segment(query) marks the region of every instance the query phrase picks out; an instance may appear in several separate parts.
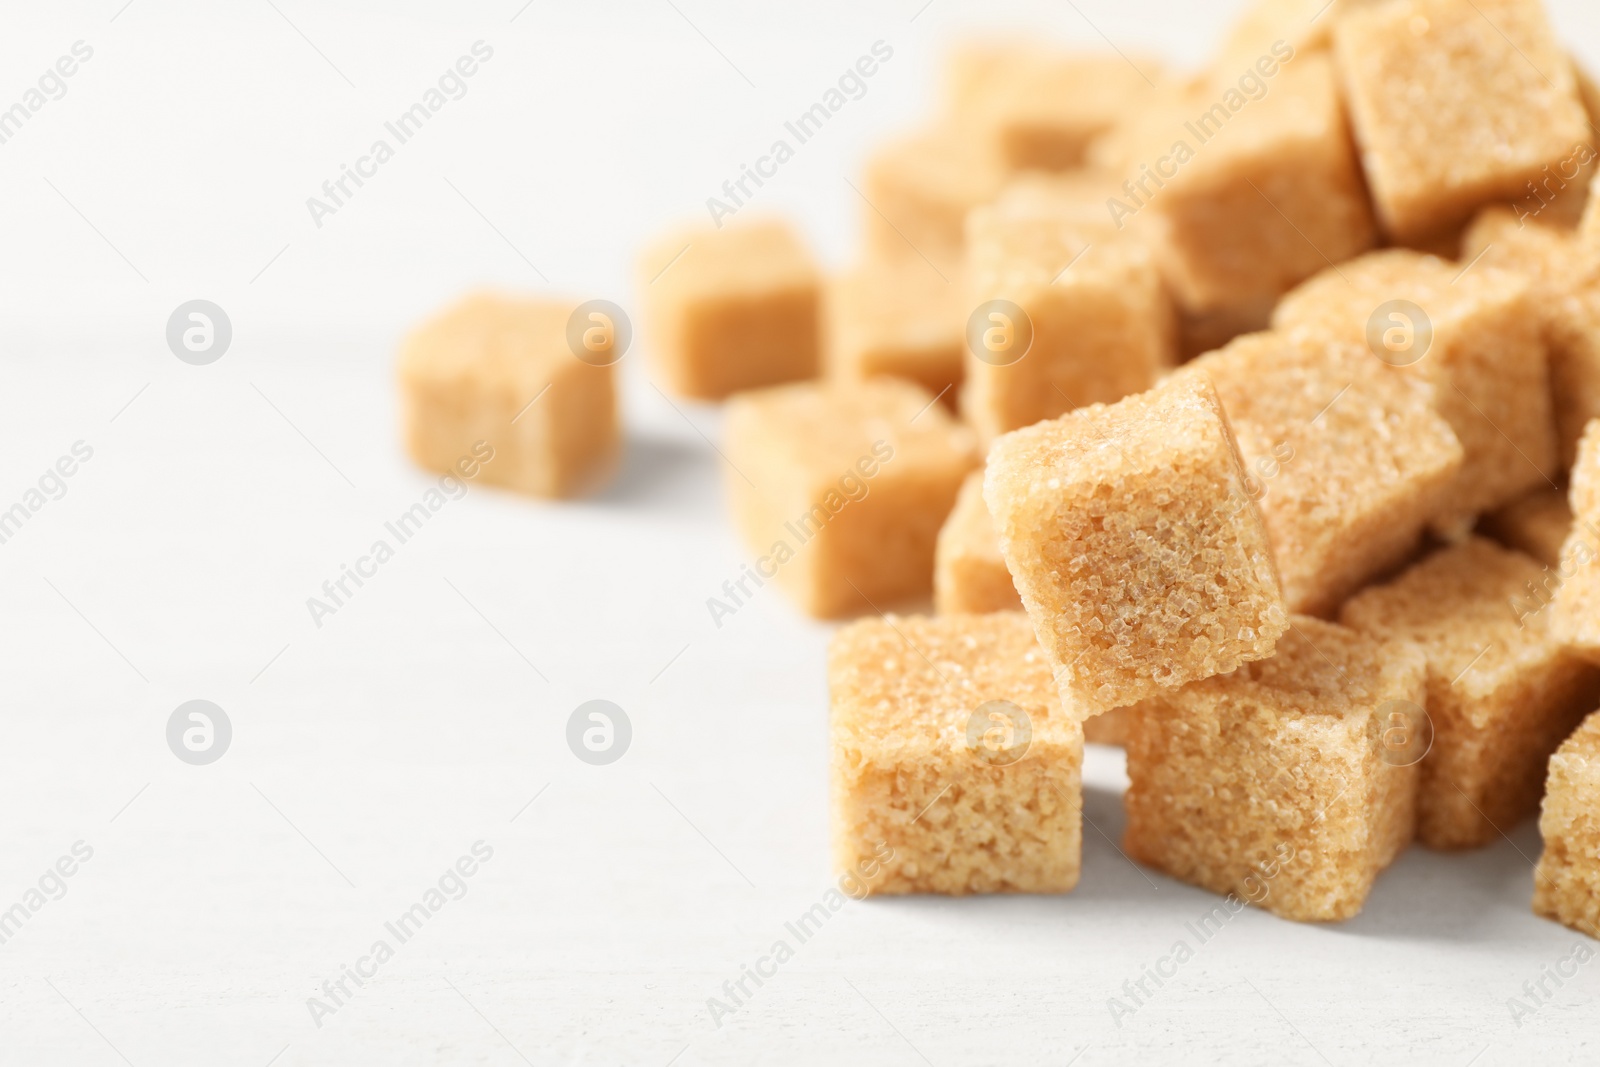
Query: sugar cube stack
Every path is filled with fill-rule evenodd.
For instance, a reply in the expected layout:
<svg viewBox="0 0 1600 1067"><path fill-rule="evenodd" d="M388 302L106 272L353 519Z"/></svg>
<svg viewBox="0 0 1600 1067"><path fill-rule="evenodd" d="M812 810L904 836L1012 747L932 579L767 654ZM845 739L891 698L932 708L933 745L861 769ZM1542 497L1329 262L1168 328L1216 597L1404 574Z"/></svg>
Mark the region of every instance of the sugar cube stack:
<svg viewBox="0 0 1600 1067"><path fill-rule="evenodd" d="M731 516L751 556L736 586L740 602L771 582L807 615L838 620L827 654L833 859L870 893L1069 893L1080 880L1084 742L1126 746L1125 854L1154 871L1298 922L1344 921L1366 906L1378 875L1414 841L1441 852L1494 846L1543 806L1534 911L1600 938L1600 156L1595 143L1600 94L1557 39L1540 0L1252 0L1209 64L1187 71L1146 56L1051 47L1035 39L970 42L950 54L938 107L920 127L875 145L849 180L863 235L848 270L820 266L788 222L721 218L659 237L639 256L637 286L653 375L666 394L725 403L719 450ZM605 468L620 441L612 360L571 358L560 344L569 304L474 298L418 331L400 361L409 449L421 465L444 470L476 439L495 443L486 478L541 495L565 495Z"/></svg>

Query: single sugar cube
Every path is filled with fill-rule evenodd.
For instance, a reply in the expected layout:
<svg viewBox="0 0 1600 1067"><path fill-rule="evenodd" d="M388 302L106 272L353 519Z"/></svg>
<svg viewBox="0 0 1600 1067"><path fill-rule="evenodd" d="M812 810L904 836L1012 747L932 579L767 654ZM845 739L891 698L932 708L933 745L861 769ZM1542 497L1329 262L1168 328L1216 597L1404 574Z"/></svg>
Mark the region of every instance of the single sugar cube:
<svg viewBox="0 0 1600 1067"><path fill-rule="evenodd" d="M998 536L982 495L983 471L973 471L963 484L954 507L940 531L936 547L934 587L935 608L940 615L979 614L1021 610L1021 601L999 549ZM1095 716L1084 723L1084 741L1114 745L1123 745L1126 729L1125 709L1117 709Z"/></svg>
<svg viewBox="0 0 1600 1067"><path fill-rule="evenodd" d="M1496 206L1484 210L1462 236L1461 260L1500 268L1519 274L1529 283L1533 308L1540 317L1547 348L1550 384L1561 466L1569 469L1575 459L1577 443L1590 419L1600 415L1600 262L1587 262L1571 230L1522 218L1511 208Z"/></svg>
<svg viewBox="0 0 1600 1067"><path fill-rule="evenodd" d="M1568 648L1589 660L1600 664L1600 419L1591 422L1579 445L1577 459L1572 469L1568 499L1573 517L1572 527L1562 548L1553 597L1551 628L1555 638ZM1541 591L1550 583L1541 583Z"/></svg>
<svg viewBox="0 0 1600 1067"><path fill-rule="evenodd" d="M621 444L614 372L617 339L615 322L598 325L586 315L575 335L572 324L578 303L477 294L469 297L415 330L404 342L398 366L405 444L414 461L427 469L469 477L541 497L563 497L594 488L614 470Z"/></svg>
<svg viewBox="0 0 1600 1067"><path fill-rule="evenodd" d="M1559 164L1592 139L1571 61L1559 45L1540 0L1404 0L1349 11L1334 26L1335 52L1366 174L1385 230L1401 242L1423 239L1461 224L1484 203L1519 198L1529 183L1543 178L1543 168Z"/></svg>
<svg viewBox="0 0 1600 1067"><path fill-rule="evenodd" d="M1066 179L1051 190L1022 186L994 205L974 211L969 221L967 266L971 313L967 325L966 385L961 402L962 414L984 440L1094 402L1111 402L1150 387L1175 361L1173 317L1169 298L1148 245L1132 234L1119 236L1103 215L1103 182Z"/></svg>
<svg viewBox="0 0 1600 1067"><path fill-rule="evenodd" d="M1273 548L1288 611L1328 617L1352 592L1411 557L1461 466L1462 450L1448 423L1434 409L1431 389L1419 378L1388 372L1364 350L1270 333L1249 334L1184 366L1178 374L1209 376L1227 413Z"/></svg>
<svg viewBox="0 0 1600 1067"><path fill-rule="evenodd" d="M968 211L995 198L1004 182L1004 171L992 154L975 149L970 131L949 125L887 143L868 160L860 192L866 246L872 258L884 260L916 259L924 262L948 278L960 268L964 247L964 227Z"/></svg>
<svg viewBox="0 0 1600 1067"><path fill-rule="evenodd" d="M979 131L1006 169L1060 171L1083 166L1091 142L1152 93L1152 80L1161 77L1161 64L1156 60L1140 56L1126 58L1115 53L1083 54L1047 49L1024 41L994 42L965 46L952 53L947 66L947 111L957 124Z"/></svg>
<svg viewBox="0 0 1600 1067"><path fill-rule="evenodd" d="M729 403L725 427L726 478L735 522L757 558L753 566L757 586L773 578L810 614L826 618L867 611L931 593L936 539L965 477L980 462L974 437L924 390L911 383L885 378L856 383L800 383L741 394ZM741 597L710 608L717 621L740 606ZM748 597L754 591L741 579L736 591Z"/></svg>
<svg viewBox="0 0 1600 1067"><path fill-rule="evenodd" d="M653 242L640 256L638 282L644 305L645 325L656 368L668 388L679 395L700 399L721 399L737 391L815 377L819 368L820 274L811 257L790 226L774 219L682 230Z"/></svg>
<svg viewBox="0 0 1600 1067"><path fill-rule="evenodd" d="M1541 322L1529 284L1519 276L1480 264L1469 269L1428 255L1399 249L1370 253L1321 273L1286 296L1274 312L1273 327L1315 340L1363 346L1374 357L1374 373L1386 365L1430 380L1436 404L1463 446L1464 462L1435 527L1457 537L1466 532L1475 516L1510 501L1556 476L1556 444Z"/></svg>
<svg viewBox="0 0 1600 1067"><path fill-rule="evenodd" d="M1476 537L1430 556L1388 584L1363 591L1345 605L1340 621L1384 640L1410 640L1421 647L1428 660L1426 711L1433 741L1421 765L1418 807L1418 839L1435 850L1471 848L1492 843L1537 808L1546 761L1559 743L1600 700L1600 671L1565 652L1552 634L1543 601L1529 594L1541 584L1546 569L1532 558Z"/></svg>
<svg viewBox="0 0 1600 1067"><path fill-rule="evenodd" d="M848 625L834 635L829 652L832 836L836 869L858 875L869 892L963 894L1005 892L1064 893L1076 887L1080 871L1082 731L1078 723L1061 711L1047 662L1021 612L970 616L873 618Z"/></svg>
<svg viewBox="0 0 1600 1067"><path fill-rule="evenodd" d="M1600 939L1600 713L1589 715L1550 758L1540 823L1544 848L1535 870L1533 912Z"/></svg>
<svg viewBox="0 0 1600 1067"><path fill-rule="evenodd" d="M1108 207L1120 224L1146 211L1155 212L1165 235L1158 248L1163 272L1179 304L1187 313L1247 309L1273 300L1299 282L1372 246L1376 231L1349 135L1334 71L1327 57L1281 47L1239 70L1222 70L1192 86L1170 116L1152 124L1132 158L1123 188Z"/></svg>
<svg viewBox="0 0 1600 1067"><path fill-rule="evenodd" d="M1359 913L1378 875L1410 842L1414 823L1417 768L1386 757L1383 736L1394 714L1404 717L1424 699L1424 663L1420 651L1403 643L1383 643L1339 625L1300 616L1270 658L1150 698L1133 709L1128 737L1125 849L1133 859L1216 893L1235 895L1284 918L1299 921L1338 921Z"/></svg>
<svg viewBox="0 0 1600 1067"><path fill-rule="evenodd" d="M828 324L825 365L828 376L846 381L886 376L917 382L953 409L963 380L965 305L962 287L957 279L942 277L921 260L900 260L892 264L876 263L863 265L835 279L827 289L826 316Z"/></svg>
<svg viewBox="0 0 1600 1067"><path fill-rule="evenodd" d="M1508 547L1525 553L1549 567L1557 567L1562 558L1563 548L1573 525L1573 516L1564 492L1546 485L1485 516L1480 524L1480 531Z"/></svg>
<svg viewBox="0 0 1600 1067"><path fill-rule="evenodd" d="M1021 601L999 549L998 536L983 497L983 471L977 470L968 475L962 485L954 506L939 533L936 545L934 584L935 609L940 615L984 613L1021 610Z"/></svg>
<svg viewBox="0 0 1600 1067"><path fill-rule="evenodd" d="M988 457L985 495L1005 560L1054 670L1069 714L1082 719L1268 656L1289 625L1265 527L1249 492L1234 439L1212 385L1195 376L1107 405L1094 405L998 438Z"/></svg>

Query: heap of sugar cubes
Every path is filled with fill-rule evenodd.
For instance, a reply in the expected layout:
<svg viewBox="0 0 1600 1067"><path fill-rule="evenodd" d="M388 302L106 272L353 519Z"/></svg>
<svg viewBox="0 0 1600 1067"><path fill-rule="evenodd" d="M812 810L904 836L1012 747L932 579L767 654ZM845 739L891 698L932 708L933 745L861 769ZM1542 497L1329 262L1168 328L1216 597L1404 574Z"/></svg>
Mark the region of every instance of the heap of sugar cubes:
<svg viewBox="0 0 1600 1067"><path fill-rule="evenodd" d="M638 260L642 327L658 385L683 398L726 402L723 436L730 510L759 571L814 617L844 620L828 652L834 862L868 893L1069 892L1079 881L1084 741L1126 748L1126 854L1171 876L1305 922L1344 919L1360 911L1378 874L1415 840L1431 850L1477 849L1543 808L1534 910L1600 937L1600 515L1600 95L1558 41L1538 0L1255 0L1205 70L1183 73L1143 55L1081 54L1007 40L961 46L949 57L937 119L873 153L859 177L865 238L858 264L826 277L789 224L771 218L689 228L654 240ZM416 332L401 357L407 443L419 464L446 471L483 440L495 446L483 477L540 496L565 496L597 483L621 447L613 376L625 320L576 302L477 296Z"/></svg>

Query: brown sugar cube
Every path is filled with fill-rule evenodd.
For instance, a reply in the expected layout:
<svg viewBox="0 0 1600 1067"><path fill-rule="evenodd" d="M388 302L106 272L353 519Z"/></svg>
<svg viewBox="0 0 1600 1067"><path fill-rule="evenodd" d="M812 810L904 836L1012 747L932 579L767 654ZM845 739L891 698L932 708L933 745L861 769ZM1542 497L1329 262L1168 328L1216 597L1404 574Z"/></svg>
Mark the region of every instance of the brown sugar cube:
<svg viewBox="0 0 1600 1067"><path fill-rule="evenodd" d="M1573 516L1564 493L1546 485L1485 516L1480 523L1481 532L1508 547L1528 554L1548 567L1556 567L1561 559L1564 544L1573 525Z"/></svg>
<svg viewBox="0 0 1600 1067"><path fill-rule="evenodd" d="M815 377L819 368L820 275L808 252L788 224L766 220L687 230L664 237L649 246L640 258L639 283L654 363L668 388L684 397L719 400L737 391Z"/></svg>
<svg viewBox="0 0 1600 1067"><path fill-rule="evenodd" d="M1384 643L1333 623L1297 616L1271 658L1149 698L1132 710L1128 737L1125 848L1131 858L1218 894L1229 894L1295 921L1338 921L1359 913L1379 872L1411 841L1415 812L1417 768L1387 759L1380 739L1393 709L1418 706L1423 698L1425 668L1421 653L1403 642Z"/></svg>
<svg viewBox="0 0 1600 1067"><path fill-rule="evenodd" d="M1090 142L1108 130L1120 116L1142 104L1162 70L1157 60L1113 54L1079 54L1045 49L1023 41L995 42L964 46L951 55L947 67L947 110L957 123L983 132L1005 169L1060 171L1083 165Z"/></svg>
<svg viewBox="0 0 1600 1067"><path fill-rule="evenodd" d="M982 496L983 472L974 470L964 482L952 512L941 529L937 543L934 586L935 607L940 615L977 614L1021 610L1021 602L998 547L998 537ZM1126 728L1125 709L1116 709L1094 717L1083 724L1085 742L1123 745Z"/></svg>
<svg viewBox="0 0 1600 1067"><path fill-rule="evenodd" d="M1561 559L1554 574L1557 584L1551 605L1551 628L1554 636L1562 645L1589 660L1600 663L1600 483L1600 419L1591 422L1579 445L1577 459L1572 469L1568 499L1573 517L1572 527L1561 550Z"/></svg>
<svg viewBox="0 0 1600 1067"><path fill-rule="evenodd" d="M857 383L800 383L741 394L729 403L725 428L726 478L734 520L757 559L752 567L756 586L774 578L810 615L836 617L931 593L936 539L966 475L979 463L975 439L929 393L914 384L886 378ZM737 609L741 601L710 608L715 621ZM751 594L741 578L738 590Z"/></svg>
<svg viewBox="0 0 1600 1067"><path fill-rule="evenodd" d="M934 581L935 609L940 614L977 614L1021 610L1021 601L999 549L998 536L983 497L983 471L970 473L962 485L954 506L939 533L936 547Z"/></svg>
<svg viewBox="0 0 1600 1067"><path fill-rule="evenodd" d="M1064 893L1076 887L1080 873L1082 732L1078 722L1061 712L1048 667L1026 617L1019 612L971 616L875 618L850 624L834 635L829 652L832 824L833 855L837 870L856 876L868 893Z"/></svg>
<svg viewBox="0 0 1600 1067"><path fill-rule="evenodd" d="M1127 181L1107 207L1121 224L1148 210L1154 213L1165 236L1157 245L1164 275L1182 309L1191 313L1258 307L1326 266L1362 252L1373 244L1375 230L1330 60L1315 53L1296 55L1285 44L1242 71L1221 71L1190 86L1180 106L1145 132L1126 173Z"/></svg>
<svg viewBox="0 0 1600 1067"><path fill-rule="evenodd" d="M1532 558L1475 537L1430 556L1387 585L1370 588L1347 602L1340 621L1385 640L1413 640L1428 659L1426 710L1433 742L1422 761L1418 800L1418 839L1433 849L1473 848L1490 843L1536 809L1542 788L1545 762L1560 742L1600 700L1600 671L1565 653L1550 631L1550 615L1529 593L1542 579L1544 568Z"/></svg>
<svg viewBox="0 0 1600 1067"><path fill-rule="evenodd" d="M1132 233L1118 236L1105 216L1102 181L1075 179L1060 183L1056 191L1022 188L992 206L975 210L969 220L967 269L970 295L963 415L984 440L1091 403L1111 402L1149 387L1175 362L1173 317L1169 298L1149 247Z"/></svg>
<svg viewBox="0 0 1600 1067"><path fill-rule="evenodd" d="M1562 468L1569 468L1575 459L1577 443L1590 419L1600 415L1600 262L1586 262L1580 243L1561 224L1546 224L1547 215L1533 216L1519 207L1496 206L1483 210L1462 237L1461 259L1515 272L1530 283L1533 310L1539 315L1547 348L1551 394Z"/></svg>
<svg viewBox="0 0 1600 1067"><path fill-rule="evenodd" d="M1438 409L1451 425L1465 452L1462 469L1434 526L1454 537L1469 529L1473 518L1547 482L1556 472L1556 447L1541 325L1527 281L1481 263L1470 269L1416 252L1397 249L1371 253L1323 272L1284 297L1274 314L1273 328L1289 333L1367 347L1376 361L1431 380Z"/></svg>
<svg viewBox="0 0 1600 1067"><path fill-rule="evenodd" d="M1591 936L1600 938L1600 714L1592 714L1562 743L1550 760L1540 822L1544 848L1534 873L1533 912Z"/></svg>
<svg viewBox="0 0 1600 1067"><path fill-rule="evenodd" d="M1004 180L1004 171L990 153L974 149L974 132L951 125L894 141L881 148L866 164L861 192L866 246L872 258L892 261L907 258L925 261L946 277L959 268L963 256L965 219L970 210L997 197Z"/></svg>
<svg viewBox="0 0 1600 1067"><path fill-rule="evenodd" d="M469 297L415 330L404 343L398 365L405 443L414 461L428 469L480 480L541 497L563 497L593 488L613 470L621 447L614 374L614 332L601 338L602 348L585 347L581 359L569 340L569 323L578 304L552 300L524 300L479 293Z"/></svg>
<svg viewBox="0 0 1600 1067"><path fill-rule="evenodd" d="M1375 367L1370 354L1347 346L1293 339L1277 332L1247 335L1182 367L1179 376L1202 374L1211 379L1228 417L1271 542L1288 611L1327 617L1354 591L1412 555L1461 466L1462 450L1452 430L1434 408L1432 390L1420 379Z"/></svg>
<svg viewBox="0 0 1600 1067"><path fill-rule="evenodd" d="M825 311L828 324L825 369L829 377L857 381L880 376L897 377L918 383L953 409L963 377L963 333L965 312L962 287L956 278L943 278L919 260L902 260L895 264L866 264L834 280L829 287Z"/></svg>
<svg viewBox="0 0 1600 1067"><path fill-rule="evenodd" d="M1559 46L1540 0L1404 0L1347 12L1334 26L1335 52L1366 174L1385 231L1400 241L1412 241L1460 224L1486 202L1517 198L1529 183L1542 179L1543 169L1570 157L1591 135L1570 59Z"/></svg>
<svg viewBox="0 0 1600 1067"><path fill-rule="evenodd" d="M1204 379L1185 379L1109 405L1094 405L998 438L988 459L984 492L1005 559L1060 685L1066 711L1080 720L1267 656L1288 625L1267 534L1247 487L1238 450L1214 391Z"/></svg>

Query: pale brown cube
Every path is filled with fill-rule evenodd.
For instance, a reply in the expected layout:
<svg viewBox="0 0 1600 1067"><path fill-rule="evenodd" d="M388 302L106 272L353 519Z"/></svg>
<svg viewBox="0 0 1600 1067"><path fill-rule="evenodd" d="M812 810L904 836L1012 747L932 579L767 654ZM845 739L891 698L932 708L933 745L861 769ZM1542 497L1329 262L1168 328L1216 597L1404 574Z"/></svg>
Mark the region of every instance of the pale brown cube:
<svg viewBox="0 0 1600 1067"><path fill-rule="evenodd" d="M1125 849L1131 857L1212 892L1230 894L1293 921L1338 921L1359 913L1377 876L1412 840L1417 769L1386 758L1381 739L1393 709L1421 704L1425 666L1420 652L1404 643L1383 643L1338 625L1300 616L1267 659L1154 696L1132 709L1128 739Z"/></svg>
<svg viewBox="0 0 1600 1067"><path fill-rule="evenodd" d="M857 621L836 633L830 645L829 668L833 856L837 870L857 876L866 893L1064 893L1076 887L1080 873L1082 731L1077 721L1061 712L1048 667L1027 618L1019 612L976 616L894 617Z"/></svg>
<svg viewBox="0 0 1600 1067"><path fill-rule="evenodd" d="M1113 401L1150 387L1175 361L1173 317L1169 298L1149 247L1134 230L1120 236L1105 217L1103 179L1075 178L1044 185L1019 186L995 205L974 211L969 221L967 267L974 323L967 326L966 386L961 401L963 415L984 440L1091 403Z"/></svg>
<svg viewBox="0 0 1600 1067"><path fill-rule="evenodd" d="M998 547L998 537L982 495L983 471L975 471L967 477L951 513L939 535L936 550L934 593L936 611L941 615L976 614L1021 610L1021 601ZM1114 709L1087 720L1083 725L1085 742L1123 745L1127 727L1126 709Z"/></svg>
<svg viewBox="0 0 1600 1067"><path fill-rule="evenodd" d="M983 497L983 471L971 472L963 484L954 506L939 533L936 548L934 583L935 609L940 614L977 614L1022 609L1021 601L999 549L998 536Z"/></svg>
<svg viewBox="0 0 1600 1067"><path fill-rule="evenodd" d="M1541 582L1540 593L1553 592L1551 627L1555 638L1568 648L1589 660L1600 663L1600 419L1591 422L1579 445L1577 459L1572 469L1568 500L1572 511L1573 523L1562 549L1554 583Z"/></svg>
<svg viewBox="0 0 1600 1067"><path fill-rule="evenodd" d="M1479 525L1481 531L1507 547L1526 553L1548 567L1556 568L1561 560L1564 545L1573 525L1573 516L1564 492L1546 485L1485 516Z"/></svg>
<svg viewBox="0 0 1600 1067"><path fill-rule="evenodd" d="M734 519L756 559L752 571L757 586L773 578L810 614L829 618L864 611L931 593L936 539L966 475L979 463L975 439L928 392L911 383L885 378L856 383L803 383L740 394L729 403L725 429L726 478ZM715 621L739 608L743 598L732 597L733 603L711 608ZM751 596L742 578L738 589Z"/></svg>
<svg viewBox="0 0 1600 1067"><path fill-rule="evenodd" d="M1535 870L1533 912L1600 939L1600 714L1591 714L1562 744L1550 760L1540 823L1544 849Z"/></svg>
<svg viewBox="0 0 1600 1067"><path fill-rule="evenodd" d="M873 258L891 260L910 258L925 261L946 277L954 278L963 257L965 219L970 210L995 198L1004 182L1004 170L990 153L975 149L972 131L950 125L891 142L877 151L867 163L861 190L866 246Z"/></svg>
<svg viewBox="0 0 1600 1067"><path fill-rule="evenodd" d="M1465 533L1476 515L1502 505L1557 475L1556 448L1541 322L1525 279L1481 264L1463 272L1462 265L1399 249L1372 253L1323 272L1283 298L1274 314L1274 328L1299 336L1366 347L1372 353L1375 373L1386 365L1428 379L1434 386L1436 403L1463 446L1464 462L1435 526L1453 537Z"/></svg>
<svg viewBox="0 0 1600 1067"><path fill-rule="evenodd" d="M964 46L951 55L947 68L947 110L957 124L979 131L1005 169L1061 171L1083 165L1091 141L1107 131L1120 116L1141 105L1152 92L1152 80L1161 77L1161 63L1145 57L1126 58L1114 53L1079 54L1046 49L1023 40Z"/></svg>
<svg viewBox="0 0 1600 1067"><path fill-rule="evenodd" d="M789 225L773 219L684 230L653 242L640 257L638 285L644 302L645 326L657 370L668 389L684 397L720 400L737 391L815 377L819 369L820 272Z"/></svg>
<svg viewBox="0 0 1600 1067"><path fill-rule="evenodd" d="M1246 483L1236 445L1213 388L1203 379L1185 379L1109 405L1094 405L1001 437L990 451L984 493L1000 539L1000 549L1059 680L1067 713L1081 720L1266 656L1288 625L1266 530Z"/></svg>
<svg viewBox="0 0 1600 1067"><path fill-rule="evenodd" d="M1133 156L1126 185L1109 207L1120 223L1148 210L1155 214L1165 236L1157 246L1166 278L1183 310L1192 313L1250 308L1271 300L1323 268L1370 248L1376 232L1349 136L1332 65L1324 55L1294 55L1285 45L1264 58L1262 67L1197 82L1187 89L1180 105L1145 132Z"/></svg>
<svg viewBox="0 0 1600 1067"><path fill-rule="evenodd" d="M1463 235L1461 259L1518 273L1530 284L1531 305L1540 318L1547 347L1551 393L1562 469L1570 468L1576 456L1577 443L1590 419L1600 415L1600 262L1586 261L1581 245L1568 229L1519 213L1520 208L1497 206L1485 209Z"/></svg>
<svg viewBox="0 0 1600 1067"><path fill-rule="evenodd" d="M1532 558L1475 537L1430 556L1387 585L1370 588L1346 603L1340 621L1386 640L1413 640L1428 659L1427 712L1433 742L1421 764L1417 837L1434 849L1474 848L1491 843L1538 807L1547 757L1600 699L1600 671L1565 653L1550 631L1550 614L1531 593L1543 579L1546 570Z"/></svg>
<svg viewBox="0 0 1600 1067"><path fill-rule="evenodd" d="M868 263L834 280L829 287L827 305L828 336L825 364L828 376L844 381L888 376L917 382L954 410L963 376L965 308L964 290L956 277L945 279L919 260L902 260L894 264Z"/></svg>
<svg viewBox="0 0 1600 1067"><path fill-rule="evenodd" d="M1376 367L1369 353L1334 343L1291 338L1278 332L1249 334L1181 368L1179 376L1202 374L1210 378L1228 415L1244 463L1248 489L1255 494L1274 552L1288 611L1328 617L1353 591L1412 556L1461 466L1462 450L1448 423L1434 410L1432 390L1422 380Z"/></svg>
<svg viewBox="0 0 1600 1067"><path fill-rule="evenodd" d="M405 441L413 460L427 469L478 479L540 497L565 497L594 487L613 471L621 444L610 334L600 348L586 347L581 359L569 344L569 322L578 303L546 299L525 300L479 293L466 299L414 330L404 343L398 366Z"/></svg>
<svg viewBox="0 0 1600 1067"><path fill-rule="evenodd" d="M1458 225L1488 201L1515 199L1545 168L1571 156L1591 135L1569 56L1560 48L1540 0L1401 0L1349 12L1334 27L1335 51L1368 181L1385 230L1400 241L1413 241Z"/></svg>

